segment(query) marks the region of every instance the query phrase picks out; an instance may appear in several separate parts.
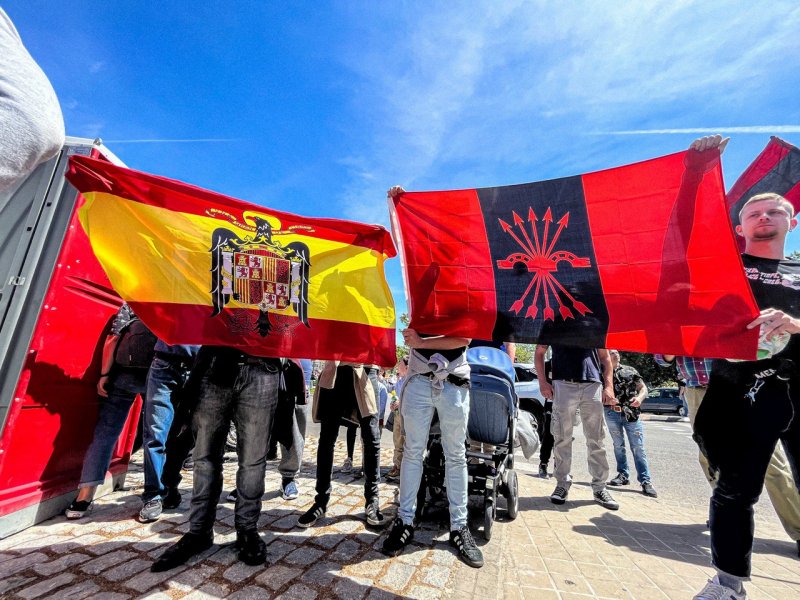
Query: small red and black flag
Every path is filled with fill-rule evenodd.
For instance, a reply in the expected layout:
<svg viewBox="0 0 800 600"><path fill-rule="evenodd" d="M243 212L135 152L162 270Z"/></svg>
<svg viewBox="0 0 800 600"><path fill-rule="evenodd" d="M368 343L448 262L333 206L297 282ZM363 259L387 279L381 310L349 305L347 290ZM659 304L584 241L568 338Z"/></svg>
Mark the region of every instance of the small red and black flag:
<svg viewBox="0 0 800 600"><path fill-rule="evenodd" d="M793 204L796 215L800 210L800 149L772 135L767 146L736 181L727 196L731 220L734 226L740 225L739 213L745 202L755 195L770 192L783 196ZM739 247L744 250L744 239L739 236Z"/></svg>
<svg viewBox="0 0 800 600"><path fill-rule="evenodd" d="M718 150L701 153L691 151L585 175L512 186L440 192L407 192L390 201L393 226L401 248L412 327L423 333L530 343L542 343L707 357L755 359L758 332L744 327L759 314L744 272L728 216Z"/></svg>

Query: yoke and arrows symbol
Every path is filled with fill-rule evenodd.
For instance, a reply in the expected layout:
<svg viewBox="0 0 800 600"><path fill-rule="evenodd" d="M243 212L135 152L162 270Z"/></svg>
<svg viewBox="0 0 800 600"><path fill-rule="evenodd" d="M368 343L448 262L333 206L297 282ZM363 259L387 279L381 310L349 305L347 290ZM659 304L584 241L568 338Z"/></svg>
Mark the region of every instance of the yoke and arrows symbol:
<svg viewBox="0 0 800 600"><path fill-rule="evenodd" d="M575 299L555 277L559 261L566 261L576 268L591 267L590 258L581 258L570 252L562 251L552 252L563 230L567 228L569 223L569 211L557 222L558 228L548 245L549 231L553 218L550 206L542 219L544 225L541 241L537 226L538 219L530 206L527 218L533 233L534 244L524 226L524 221L516 212L512 211L514 226L502 220L498 219L503 230L511 236L522 248L522 252L511 254L506 259L496 261L499 269L513 269L516 263L523 263L533 276L524 293L509 309L517 314L524 308L528 296L533 290L533 299L524 316L536 319L539 309L539 295L544 297L543 320L555 321L555 312L551 304L557 304L559 313L563 320L574 318L573 309L583 315L593 311ZM515 226L519 229L525 242L513 231ZM572 311L566 304L567 300L572 305Z"/></svg>

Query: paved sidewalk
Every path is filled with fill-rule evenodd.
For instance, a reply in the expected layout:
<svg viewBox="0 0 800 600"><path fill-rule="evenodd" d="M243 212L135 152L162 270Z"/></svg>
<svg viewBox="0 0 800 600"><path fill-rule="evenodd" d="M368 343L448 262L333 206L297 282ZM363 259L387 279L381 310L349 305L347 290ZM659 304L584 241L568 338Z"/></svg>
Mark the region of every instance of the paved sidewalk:
<svg viewBox="0 0 800 600"><path fill-rule="evenodd" d="M157 523L146 525L136 522L142 478L139 454L128 478L128 488L99 500L90 516L74 523L58 517L0 542L0 598L19 599L56 598L60 600L199 599L335 598L496 599L558 600L617 599L690 599L710 575L706 507L645 498L633 487L616 493L623 509L611 513L592 503L590 487L577 482L566 505L558 508L547 500L554 481L539 479L525 460L518 461L522 499L519 519L508 523L503 509L490 544L483 541L480 504L473 506L474 533L486 556L486 566L476 571L460 563L447 544L447 508L435 506L415 537L414 547L396 559L386 559L378 551L384 535L366 528L363 512L363 481L339 474L334 481L332 504L321 526L304 531L293 525L313 500L316 437L307 443L307 459L299 480L301 497L295 502L283 502L276 491L280 481L275 462L269 463L261 530L269 544L269 564L250 568L237 561L231 543L234 539L232 504L221 502L216 527L216 545L181 569L153 575L148 568L167 546L187 530L190 473L184 483L184 502L179 511L170 511ZM753 582L747 586L753 600L800 600L800 561L776 520L758 519ZM388 516L394 515L393 485L382 485L381 497ZM235 461L225 465L226 494L234 485ZM344 444L338 443L336 465L344 459ZM391 451L383 449L383 465L390 465Z"/></svg>

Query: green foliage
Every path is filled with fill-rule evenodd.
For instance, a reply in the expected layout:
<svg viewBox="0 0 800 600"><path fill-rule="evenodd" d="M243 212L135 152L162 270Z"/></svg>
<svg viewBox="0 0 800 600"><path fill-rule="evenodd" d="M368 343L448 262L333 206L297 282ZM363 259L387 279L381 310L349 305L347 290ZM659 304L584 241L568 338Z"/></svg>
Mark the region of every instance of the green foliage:
<svg viewBox="0 0 800 600"><path fill-rule="evenodd" d="M795 251L791 253L790 253L788 257L789 259L796 260L800 260L800 251Z"/></svg>
<svg viewBox="0 0 800 600"><path fill-rule="evenodd" d="M516 344L516 351L515 362L522 363L534 363L534 354L536 345L531 344Z"/></svg>
<svg viewBox="0 0 800 600"><path fill-rule="evenodd" d="M621 364L633 367L639 372L649 389L653 389L659 387L677 387L677 371L674 365L667 367L663 367L657 364L652 355L629 352L621 352L620 360Z"/></svg>

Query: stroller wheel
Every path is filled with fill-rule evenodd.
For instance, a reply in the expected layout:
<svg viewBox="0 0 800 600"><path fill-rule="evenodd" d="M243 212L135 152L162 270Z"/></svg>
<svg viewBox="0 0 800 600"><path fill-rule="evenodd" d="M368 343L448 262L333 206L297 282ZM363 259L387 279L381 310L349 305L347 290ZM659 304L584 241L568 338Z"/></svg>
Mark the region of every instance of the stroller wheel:
<svg viewBox="0 0 800 600"><path fill-rule="evenodd" d="M484 505L484 538L488 541L492 539L493 527L495 516L495 506L494 501L490 498L486 498Z"/></svg>
<svg viewBox="0 0 800 600"><path fill-rule="evenodd" d="M507 502L507 508L510 520L513 520L517 518L519 509L519 494L518 481L516 472L512 470L507 472L507 489L505 495Z"/></svg>

